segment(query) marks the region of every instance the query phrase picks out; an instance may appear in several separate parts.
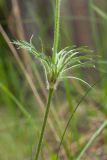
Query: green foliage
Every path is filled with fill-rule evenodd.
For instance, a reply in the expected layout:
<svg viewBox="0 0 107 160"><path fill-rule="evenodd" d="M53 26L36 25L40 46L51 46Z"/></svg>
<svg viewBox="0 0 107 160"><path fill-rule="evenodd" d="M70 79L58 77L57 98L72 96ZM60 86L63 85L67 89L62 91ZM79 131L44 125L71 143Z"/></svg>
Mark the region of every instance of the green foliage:
<svg viewBox="0 0 107 160"><path fill-rule="evenodd" d="M54 38L53 52L51 57L47 56L43 53L37 51L32 42L32 36L29 43L25 41L15 41L12 43L18 46L18 48L29 50L28 51L33 55L41 62L45 70L45 75L47 83L47 88L49 89L48 96L47 106L46 109L43 123L42 127L39 141L36 154L35 153L34 159L37 160L38 160L43 138L46 125L51 103L52 99L53 92L55 89L58 82L62 79L67 78L65 79L70 78L74 79L79 80L84 83L91 87L88 83L81 79L73 76L64 76L68 70L79 67L83 66L86 67L86 64L89 68L91 66L92 68L92 64L90 63L92 60L92 59L88 54L88 57L85 53L85 55L79 55L80 53L80 51L85 52L90 51L86 48L82 48L84 47L78 48L72 47L67 47L58 52L59 36L59 32L60 14L60 5L61 1L60 0L56 0L55 19Z"/></svg>
<svg viewBox="0 0 107 160"><path fill-rule="evenodd" d="M83 156L88 149L93 143L95 140L101 133L105 128L106 126L107 128L107 120L105 121L104 121L94 134L92 136L90 139L81 151L77 158L75 159L77 160L81 160Z"/></svg>
<svg viewBox="0 0 107 160"><path fill-rule="evenodd" d="M34 96L30 92L28 85L26 85L23 77L21 71L18 72L19 67L13 57L9 55L8 49L6 43L0 39L1 48L0 53L0 115L0 155L1 159L5 160L9 159L14 160L12 159L22 160L30 156L32 151L31 147L34 143L38 141L38 136L36 137L37 131L33 130L32 123L29 123L29 126L25 125L22 125L24 117L23 114L20 117L19 111L22 113L29 118L28 111L34 114L35 118L38 122L34 124L37 126L39 131L41 128L41 113L36 113L32 110L32 106L35 106L35 111L38 110L36 101ZM84 74L82 75L81 70L79 70L79 75L77 78L77 69L93 67L95 57L87 47L76 48L75 46L67 47L59 51L58 52L59 40L59 32L58 30L55 42L57 47L57 52L53 47L51 56L47 56L43 50L42 46L42 51L38 51L35 47L32 42L32 36L30 42L22 41L17 41L13 42L19 47L17 48L27 49L31 55L32 55L41 62L44 68L47 84L47 88L56 88L59 82L66 79L74 80L74 83L66 82L65 88L66 88L67 99L68 103L66 104L64 97L63 86L61 86L58 88L57 93L61 93L61 97L54 98L54 107L56 116L59 121L54 121L53 115L50 117L54 125L53 128L58 135L61 136L61 132L59 132L59 125L61 125L61 131L62 131L69 115L72 114L73 109L77 103L79 98L83 93L79 89L78 85L80 85L76 80L81 81L90 87L88 83L79 78L80 77L87 79L91 77L89 73L89 77ZM65 142L68 147L68 154L66 154L66 149L61 147L59 154L63 154L62 157L69 159L69 155L71 154L72 145L76 150L72 150L74 159L76 159L76 153L81 151L84 155L86 151L82 150L83 144L86 144L88 134L92 128L94 120L97 120L96 124L101 120L105 118L107 111L107 88L106 77L98 86L93 94L89 95L80 108L79 112L77 112L76 116L78 120L76 123L73 120L71 124L73 127L69 127L66 135ZM106 12L97 5L93 5L93 1L90 0L91 5L88 7L91 11L90 20L91 18L92 32L93 40L96 46L97 53L100 53L105 60L105 62L97 61L96 65L97 73L95 73L95 80L93 76L92 80L95 81L98 77L103 75L98 70L106 70L106 55L107 43L106 45L107 37L107 22L106 24L107 17ZM51 160L56 159L56 143L59 144L59 136L58 138L54 138L54 134L51 134L50 128L48 127L46 138L52 137L53 139L44 141L43 154L45 154L45 150L47 151L44 159L48 159L49 155ZM63 17L66 24L64 24L61 28L63 36L61 38L61 47L66 44L73 44L73 39L71 43L71 34L73 35L75 31L71 30L72 26L69 20L75 19L75 17ZM38 19L35 24L39 26L43 30L40 34L45 44L47 43L49 47L51 44L47 42L50 41L51 37L46 38L49 28L48 23L43 25L37 23ZM8 114L7 107L12 105L18 115L13 115L19 117L18 122L9 115L12 112L12 109ZM83 116L84 121L82 121L81 112L88 110L85 115L89 121L84 127L89 129L87 131L81 128L81 123L85 124L85 117ZM45 99L43 96L41 88L45 86L39 86L35 75L35 86L38 90L41 96L41 99ZM47 142L48 141L49 145L53 150L48 153ZM16 128L9 125L11 121L16 124ZM78 134L79 136L79 143L73 136ZM3 116L2 108L5 110L6 120ZM25 19L23 23L31 23L31 21ZM77 86L74 92L72 92L72 88L75 86L75 82ZM68 104L72 108L69 113ZM33 16L37 19L41 18L36 15ZM67 134L72 136L70 140L67 135ZM52 17L50 14L50 20L52 24ZM70 28L68 31L68 23L70 23ZM89 112L93 112L95 114L89 115ZM57 31L60 23L57 23ZM37 41L35 45L40 46ZM17 131L16 138L13 137ZM107 145L107 142L104 141L104 145ZM55 55L55 60L53 57L53 52ZM5 120L8 125L6 128ZM55 18L60 18L60 15ZM60 87L62 87L62 90L59 90ZM16 123L20 124L18 127ZM36 70L36 64L34 69ZM19 135L19 129L21 133ZM57 139L53 143L54 139ZM31 145L31 139L33 139ZM89 150L90 145L87 149ZM98 17L100 15L101 19ZM28 138L28 133L30 138ZM10 119L7 118L10 116Z"/></svg>
<svg viewBox="0 0 107 160"><path fill-rule="evenodd" d="M83 80L80 80L82 79L71 76L64 76L68 70L71 70L75 68L86 67L93 67L92 55L86 54L87 51L88 53L93 51L90 50L86 47L77 48L75 47L67 47L61 50L60 52L56 53L56 61L54 64L53 58L45 55L44 53L38 52L32 43L31 39L29 43L25 41L14 41L13 43L19 47L17 48L25 49L27 50L39 60L42 64L45 70L45 74L47 81L47 87L50 88L54 88L61 79L65 78L69 78L76 79L81 81L89 86L88 83ZM85 54L79 54L84 52L85 52Z"/></svg>

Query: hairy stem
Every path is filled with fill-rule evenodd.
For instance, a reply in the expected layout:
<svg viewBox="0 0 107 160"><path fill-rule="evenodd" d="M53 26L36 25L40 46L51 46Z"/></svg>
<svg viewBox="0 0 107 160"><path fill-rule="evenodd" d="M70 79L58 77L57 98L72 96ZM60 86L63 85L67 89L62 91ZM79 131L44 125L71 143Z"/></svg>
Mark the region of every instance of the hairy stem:
<svg viewBox="0 0 107 160"><path fill-rule="evenodd" d="M85 153L95 140L97 137L103 130L107 125L107 120L104 122L103 122L96 132L95 132L91 138L87 143L80 153L76 160L81 160L81 159Z"/></svg>
<svg viewBox="0 0 107 160"><path fill-rule="evenodd" d="M61 0L56 0L56 4L55 15L55 22L54 35L54 39L53 52L53 61L55 64L56 60L56 56L58 48L59 38L59 30L60 22L59 24L60 20L60 6Z"/></svg>
<svg viewBox="0 0 107 160"><path fill-rule="evenodd" d="M54 89L52 88L49 89L48 98L47 105L46 109L43 123L40 136L38 145L36 154L34 158L34 160L38 160L40 151L41 149L42 142L44 134L45 128L46 128L47 120L50 108L50 106L51 102Z"/></svg>

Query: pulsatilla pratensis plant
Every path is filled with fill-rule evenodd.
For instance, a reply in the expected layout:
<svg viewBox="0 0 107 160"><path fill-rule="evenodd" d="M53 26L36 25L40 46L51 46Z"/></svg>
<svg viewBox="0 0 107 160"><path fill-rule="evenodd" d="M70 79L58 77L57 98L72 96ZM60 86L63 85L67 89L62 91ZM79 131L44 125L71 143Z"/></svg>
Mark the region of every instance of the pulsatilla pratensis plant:
<svg viewBox="0 0 107 160"><path fill-rule="evenodd" d="M75 46L69 47L67 47L59 51L58 52L59 34L60 16L60 8L61 0L56 0L55 19L54 37L54 41L52 51L52 55L50 56L48 56L42 52L39 52L35 47L32 42L32 38L31 37L30 42L28 42L21 40L12 42L19 47L17 48L25 49L27 50L33 55L41 62L43 66L45 71L45 75L47 83L48 93L48 98L47 103L46 110L42 127L39 141L36 153L34 159L34 160L38 160L42 142L45 129L47 121L49 111L51 102L52 100L53 93L56 87L60 81L61 79L61 81L65 78L69 78L79 80L86 84L86 85L90 86L88 83L81 79L73 76L69 74L69 70L79 67L93 66L92 64L92 60L91 55L87 54L87 53L91 52L87 47L83 47L77 48Z"/></svg>

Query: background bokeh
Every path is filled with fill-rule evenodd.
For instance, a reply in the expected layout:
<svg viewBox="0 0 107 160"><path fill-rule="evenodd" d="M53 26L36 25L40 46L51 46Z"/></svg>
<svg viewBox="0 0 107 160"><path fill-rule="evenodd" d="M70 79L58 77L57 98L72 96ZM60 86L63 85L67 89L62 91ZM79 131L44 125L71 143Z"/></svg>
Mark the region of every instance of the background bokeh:
<svg viewBox="0 0 107 160"><path fill-rule="evenodd" d="M47 91L45 78L43 69L40 63L35 58L31 56L24 50L19 50L10 42L14 40L29 40L33 33L33 42L36 48L41 51L42 45L43 44L44 53L51 56L53 44L54 22L55 1L51 0L0 0L0 160L28 160L36 149L37 145L43 118L47 96ZM91 91L80 105L68 128L64 141L59 154L60 160L75 160L76 155L78 154L86 142L90 139L91 135L95 132L102 122L107 119L107 42L107 0L62 0L61 9L60 36L60 41L59 50L65 47L74 45L79 46L87 46L93 50L93 54L97 57L95 63L96 68L84 68L72 71L72 73L88 82L92 86L96 81L100 81ZM77 81L71 80L66 80L60 84L57 89L54 96L46 131L41 153L41 160L54 160L57 152L59 141L65 126L73 110L83 95L84 95L88 88L83 84ZM104 130L84 156L83 160L107 160L107 129L105 128ZM33 118L34 122L33 124L28 118L29 114Z"/></svg>

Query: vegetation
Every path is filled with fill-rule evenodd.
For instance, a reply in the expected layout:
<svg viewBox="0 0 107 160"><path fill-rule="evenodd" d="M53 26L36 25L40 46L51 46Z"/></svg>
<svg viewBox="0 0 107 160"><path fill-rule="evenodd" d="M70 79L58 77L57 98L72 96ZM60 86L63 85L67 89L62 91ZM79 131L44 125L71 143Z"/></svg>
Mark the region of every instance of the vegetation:
<svg viewBox="0 0 107 160"><path fill-rule="evenodd" d="M23 57L28 59L22 63L21 57L18 56L17 51L14 47L2 26L0 26L0 33L1 31L0 39L2 46L1 50L2 52L0 62L0 92L1 96L0 100L1 128L2 132L0 134L0 156L2 160L13 159L30 159L32 155L32 159L37 160L39 156L43 159L67 159L74 159L78 160L83 159L104 159L106 156L107 141L106 140L106 130L107 122L105 117L107 112L106 105L106 95L107 91L106 82L106 73L105 69L106 63L106 53L105 55L106 47L105 43L106 37L101 28L99 33L97 30L97 19L94 13L97 13L103 19L100 28L106 27L106 13L94 4L92 0L89 1L90 13L92 29L94 41L96 46L96 51L101 57L99 61L93 52L86 47L76 47L71 44L71 47L64 47L64 49L60 49L59 41L59 37L61 37L62 43L69 43L69 37L65 25L64 28L64 32L60 33L60 0L56 0L54 38L54 42L51 56L43 53L46 52L46 45L44 50L43 44L37 44L43 49L36 49L31 36L30 43L23 40L15 41L13 43L22 49L26 49L31 55L31 57ZM41 63L45 71L45 81L40 72L42 72L41 67L37 60ZM46 80L48 90L46 91L44 83ZM98 37L101 33L102 44ZM22 50L21 50L22 54L29 55ZM44 110L45 112L44 120L40 118L44 115ZM94 141L98 135L99 137L98 141ZM63 80L65 84L58 83ZM93 68L93 64L96 64L96 68ZM83 81L84 87L80 86ZM44 106L47 100L47 105L45 108ZM72 76L74 72L76 76L78 77ZM98 150L102 151L101 155ZM61 35L64 36L62 40ZM8 56L12 54L15 56ZM82 75L84 72L86 76ZM54 101L51 100L53 96ZM100 133L104 130L103 134ZM43 26L44 28L49 26ZM40 128L42 123L42 129ZM86 87L88 88L86 92ZM48 125L46 129L46 124Z"/></svg>

